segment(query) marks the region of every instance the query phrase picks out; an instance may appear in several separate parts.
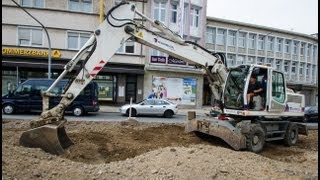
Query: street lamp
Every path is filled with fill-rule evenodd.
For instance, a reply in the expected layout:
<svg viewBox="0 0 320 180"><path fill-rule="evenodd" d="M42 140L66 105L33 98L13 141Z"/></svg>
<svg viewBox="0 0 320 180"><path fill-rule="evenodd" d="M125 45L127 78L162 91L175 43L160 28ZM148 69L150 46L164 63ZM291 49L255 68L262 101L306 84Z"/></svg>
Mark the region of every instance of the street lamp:
<svg viewBox="0 0 320 180"><path fill-rule="evenodd" d="M48 47L49 45L48 54L48 79L51 79L51 43L49 35L47 30L45 26L33 16L21 6L13 0L11 0L11 1L24 11L32 18L41 25L41 26L45 31L48 41Z"/></svg>

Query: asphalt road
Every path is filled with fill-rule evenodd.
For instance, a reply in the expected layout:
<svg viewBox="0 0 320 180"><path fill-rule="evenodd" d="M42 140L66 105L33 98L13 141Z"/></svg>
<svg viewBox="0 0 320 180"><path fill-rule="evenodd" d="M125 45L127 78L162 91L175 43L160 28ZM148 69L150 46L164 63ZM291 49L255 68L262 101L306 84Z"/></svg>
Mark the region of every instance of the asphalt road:
<svg viewBox="0 0 320 180"><path fill-rule="evenodd" d="M113 121L123 121L127 120L128 117L124 116L119 113L111 112L99 112L95 113L90 113L86 116L76 117L72 115L67 115L66 113L65 118L69 121L104 121L108 122ZM186 119L185 115L176 114L178 115L175 115L171 118L166 118L159 116L141 116L135 117L136 120L140 122L149 122L170 123L184 123ZM20 114L8 115L2 114L2 119L6 119L11 120L15 119L20 120L30 120L38 118L41 115L38 113L30 113L28 114Z"/></svg>
<svg viewBox="0 0 320 180"><path fill-rule="evenodd" d="M98 112L94 113L89 113L88 115L80 117L74 117L76 116L66 114L65 117L68 121L102 121L109 122L120 121L124 121L128 119L128 117L124 116L119 113L113 112ZM141 116L135 117L136 120L140 122L151 122L166 123L170 124L171 123L184 123L186 120L186 115L178 114L176 115L175 115L171 118L165 118L161 116ZM39 117L40 113L32 113L26 114L21 113L21 114L8 115L2 114L2 119L13 120L30 120L35 119ZM318 128L318 123L307 123L308 129L313 130L317 130ZM197 115L197 118L202 119L202 117Z"/></svg>

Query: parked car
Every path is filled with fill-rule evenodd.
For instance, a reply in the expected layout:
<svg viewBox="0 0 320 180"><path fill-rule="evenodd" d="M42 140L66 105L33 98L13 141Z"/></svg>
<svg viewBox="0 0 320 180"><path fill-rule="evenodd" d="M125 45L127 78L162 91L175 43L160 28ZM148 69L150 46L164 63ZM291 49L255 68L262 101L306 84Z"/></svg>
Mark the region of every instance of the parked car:
<svg viewBox="0 0 320 180"><path fill-rule="evenodd" d="M305 109L305 117L304 122L318 122L318 106L307 106Z"/></svg>
<svg viewBox="0 0 320 180"><path fill-rule="evenodd" d="M165 117L170 118L174 115L177 114L178 109L176 104L166 100L160 99L146 99L141 102L136 104L132 104L131 107L132 108L131 112L131 116L144 115L160 115ZM123 105L120 109L120 113L124 115L129 116L130 104L125 104L127 105Z"/></svg>
<svg viewBox="0 0 320 180"><path fill-rule="evenodd" d="M48 89L55 80L43 79L29 79L19 85L16 90L2 97L2 110L4 114L12 114L18 112L42 111L42 102L41 91L44 91ZM98 84L95 82L90 82L74 101L66 108L66 112L72 112L72 114L76 116L80 116L85 114L89 112L95 112L99 111L100 107L98 101ZM59 94L62 92L68 81L66 80L61 80L57 85L51 92L54 93ZM51 97L50 100L49 107L51 108L57 105L60 101L62 97Z"/></svg>

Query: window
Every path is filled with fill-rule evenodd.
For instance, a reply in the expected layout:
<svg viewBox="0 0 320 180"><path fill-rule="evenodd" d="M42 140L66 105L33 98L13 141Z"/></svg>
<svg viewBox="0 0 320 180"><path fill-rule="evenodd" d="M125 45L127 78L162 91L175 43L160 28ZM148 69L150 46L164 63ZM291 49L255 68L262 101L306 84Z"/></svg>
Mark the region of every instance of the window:
<svg viewBox="0 0 320 180"><path fill-rule="evenodd" d="M92 0L69 0L69 10L73 11L88 12L92 12Z"/></svg>
<svg viewBox="0 0 320 180"><path fill-rule="evenodd" d="M304 55L305 45L304 43L301 43L300 51L300 55Z"/></svg>
<svg viewBox="0 0 320 180"><path fill-rule="evenodd" d="M271 65L272 67L273 65L273 59L271 58L267 58L267 62L266 63Z"/></svg>
<svg viewBox="0 0 320 180"><path fill-rule="evenodd" d="M250 49L255 49L255 39L256 35L252 34L249 34L249 38L248 41L249 39L249 44L248 44Z"/></svg>
<svg viewBox="0 0 320 180"><path fill-rule="evenodd" d="M254 64L254 61L255 57L249 56L248 57L247 64Z"/></svg>
<svg viewBox="0 0 320 180"><path fill-rule="evenodd" d="M175 4L171 4L171 20L170 18L171 23L177 23L177 6L179 5Z"/></svg>
<svg viewBox="0 0 320 180"><path fill-rule="evenodd" d="M285 61L284 64L284 71L286 75L289 71L289 61Z"/></svg>
<svg viewBox="0 0 320 180"><path fill-rule="evenodd" d="M215 36L215 28L207 27L206 36L206 43L213 44L215 43L215 38L214 40Z"/></svg>
<svg viewBox="0 0 320 180"><path fill-rule="evenodd" d="M151 55L152 56L158 56L165 57L168 56L164 53L160 51L153 49L152 48Z"/></svg>
<svg viewBox="0 0 320 180"><path fill-rule="evenodd" d="M290 53L290 40L286 40L285 43L285 50L284 48L285 53Z"/></svg>
<svg viewBox="0 0 320 180"><path fill-rule="evenodd" d="M44 8L44 0L21 0L21 6L26 7L31 7Z"/></svg>
<svg viewBox="0 0 320 180"><path fill-rule="evenodd" d="M282 71L282 65L281 67L282 61L278 59L276 61L276 67L275 65L276 70L281 71Z"/></svg>
<svg viewBox="0 0 320 180"><path fill-rule="evenodd" d="M227 57L227 63L228 67L231 67L235 65L235 55L231 54L228 54Z"/></svg>
<svg viewBox="0 0 320 180"><path fill-rule="evenodd" d="M274 38L272 37L268 37L267 46L267 50L269 51L273 51L273 42Z"/></svg>
<svg viewBox="0 0 320 180"><path fill-rule="evenodd" d="M199 27L199 26L200 10L196 8L192 7L191 10L191 17L190 15L191 21L190 19L191 23L191 27Z"/></svg>
<svg viewBox="0 0 320 180"><path fill-rule="evenodd" d="M165 21L166 15L165 17L166 13L166 2L159 2L155 1L154 6L154 19L157 20L158 20L164 23Z"/></svg>
<svg viewBox="0 0 320 180"><path fill-rule="evenodd" d="M264 50L264 38L266 37L262 36L259 36L258 41L258 50Z"/></svg>
<svg viewBox="0 0 320 180"><path fill-rule="evenodd" d="M73 32L69 32L67 33L68 39L68 49L77 49L77 50L79 49L88 41L90 37L90 33L85 33Z"/></svg>
<svg viewBox="0 0 320 180"><path fill-rule="evenodd" d="M306 69L306 77L309 77L310 69L310 64L307 64Z"/></svg>
<svg viewBox="0 0 320 180"><path fill-rule="evenodd" d="M23 46L40 46L44 45L42 43L43 36L42 29L29 28L25 28L19 27L18 30L18 45Z"/></svg>
<svg viewBox="0 0 320 180"><path fill-rule="evenodd" d="M299 73L300 75L304 75L305 65L305 63L300 63L300 69Z"/></svg>
<svg viewBox="0 0 320 180"><path fill-rule="evenodd" d="M291 68L291 72L292 74L296 74L296 63L294 62L292 62Z"/></svg>
<svg viewBox="0 0 320 180"><path fill-rule="evenodd" d="M246 43L246 34L242 32L239 32L238 42L238 46L241 47L245 47Z"/></svg>
<svg viewBox="0 0 320 180"><path fill-rule="evenodd" d="M258 57L257 60L257 64L264 64L264 58L262 57Z"/></svg>
<svg viewBox="0 0 320 180"><path fill-rule="evenodd" d="M128 41L126 42L121 46L117 52L120 53L129 53L134 54L135 47L135 43L132 41Z"/></svg>
<svg viewBox="0 0 320 180"><path fill-rule="evenodd" d="M231 46L235 46L236 44L236 32L234 31L228 31L228 45Z"/></svg>
<svg viewBox="0 0 320 180"><path fill-rule="evenodd" d="M276 48L277 52L282 52L282 39L277 39L277 50Z"/></svg>
<svg viewBox="0 0 320 180"><path fill-rule="evenodd" d="M220 29L218 29L217 36L217 44L221 45L225 45L225 42L226 30Z"/></svg>
<svg viewBox="0 0 320 180"><path fill-rule="evenodd" d="M239 65L244 64L245 56L242 56L238 55L237 58L237 63L236 61L237 65Z"/></svg>
<svg viewBox="0 0 320 180"><path fill-rule="evenodd" d="M284 79L283 74L282 74L278 72L273 71L272 78L272 98L276 101L280 103L284 103L285 99L285 92Z"/></svg>
<svg viewBox="0 0 320 180"><path fill-rule="evenodd" d="M293 53L293 54L297 55L298 51L298 42L294 42Z"/></svg>

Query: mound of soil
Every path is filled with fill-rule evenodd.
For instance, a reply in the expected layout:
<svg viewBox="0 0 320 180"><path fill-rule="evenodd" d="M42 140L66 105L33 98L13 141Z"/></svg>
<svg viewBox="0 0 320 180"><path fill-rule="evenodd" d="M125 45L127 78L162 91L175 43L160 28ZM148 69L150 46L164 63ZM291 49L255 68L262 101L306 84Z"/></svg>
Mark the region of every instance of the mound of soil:
<svg viewBox="0 0 320 180"><path fill-rule="evenodd" d="M301 178L318 179L318 131L310 131L309 136L300 136L297 145L290 147L286 147L279 142L267 143L262 153L256 154L245 151L235 151L220 139L206 136L200 138L193 133L185 134L183 124L168 124L129 122L68 122L65 127L68 134L75 144L67 149L65 154L58 156L49 154L37 148L28 148L19 146L19 139L23 131L28 129L28 122L2 120L2 169L3 179L123 179L211 179L220 178L232 179L236 178L265 179Z"/></svg>

